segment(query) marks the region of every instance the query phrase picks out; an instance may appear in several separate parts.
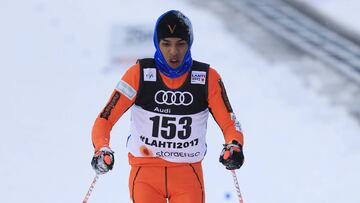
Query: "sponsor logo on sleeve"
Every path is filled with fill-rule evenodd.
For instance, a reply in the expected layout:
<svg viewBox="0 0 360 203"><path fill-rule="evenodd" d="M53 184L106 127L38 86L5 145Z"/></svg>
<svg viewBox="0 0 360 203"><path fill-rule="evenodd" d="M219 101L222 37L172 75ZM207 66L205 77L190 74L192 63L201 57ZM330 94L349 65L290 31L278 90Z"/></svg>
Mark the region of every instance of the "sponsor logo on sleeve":
<svg viewBox="0 0 360 203"><path fill-rule="evenodd" d="M220 80L219 78L218 83L221 89L221 93L223 101L224 102L226 107L228 111L228 112L232 113L233 111L233 110L229 101L226 91L225 87L221 79Z"/></svg>
<svg viewBox="0 0 360 203"><path fill-rule="evenodd" d="M124 81L120 80L116 87L116 91L117 90L124 95L129 99L132 100L135 96L137 92L136 91L136 90L127 83Z"/></svg>
<svg viewBox="0 0 360 203"><path fill-rule="evenodd" d="M119 92L115 92L115 93L112 97L109 102L103 110L100 115L100 118L104 118L104 119L108 120L112 110L115 106L120 98L120 94Z"/></svg>
<svg viewBox="0 0 360 203"><path fill-rule="evenodd" d="M191 84L205 84L206 80L206 72L202 71L192 71L191 74Z"/></svg>
<svg viewBox="0 0 360 203"><path fill-rule="evenodd" d="M154 68L144 68L143 73L144 71L144 81L154 81L155 83L156 79L156 69Z"/></svg>

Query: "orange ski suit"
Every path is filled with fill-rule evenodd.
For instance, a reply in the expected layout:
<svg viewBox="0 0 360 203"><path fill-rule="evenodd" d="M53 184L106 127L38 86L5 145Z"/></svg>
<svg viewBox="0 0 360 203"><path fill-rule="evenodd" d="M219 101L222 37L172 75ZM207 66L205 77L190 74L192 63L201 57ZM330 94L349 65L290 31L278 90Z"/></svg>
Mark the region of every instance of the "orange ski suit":
<svg viewBox="0 0 360 203"><path fill-rule="evenodd" d="M172 203L205 203L203 174L202 172L201 161L196 163L175 163L164 160L158 157L136 157L129 153L128 157L131 168L129 179L129 185L130 197L133 202L140 203L166 203L167 199ZM219 74L213 68L209 67L208 78L208 107L214 118L223 132L225 143L231 142L232 140L236 140L243 145L243 134L238 128L237 130L235 121L232 117L232 110ZM122 115L134 104L136 97L130 99L125 96L119 96L120 92L115 89L112 94L107 104L97 118L94 124L92 132L92 141L96 151L103 147L109 147L111 129ZM138 92L139 88L140 72L140 64L135 64L129 68L123 76L121 80L125 82ZM171 89L177 89L182 85L190 73L188 72L177 78L170 78L160 73L162 79L166 86ZM102 115L106 114L106 119Z"/></svg>

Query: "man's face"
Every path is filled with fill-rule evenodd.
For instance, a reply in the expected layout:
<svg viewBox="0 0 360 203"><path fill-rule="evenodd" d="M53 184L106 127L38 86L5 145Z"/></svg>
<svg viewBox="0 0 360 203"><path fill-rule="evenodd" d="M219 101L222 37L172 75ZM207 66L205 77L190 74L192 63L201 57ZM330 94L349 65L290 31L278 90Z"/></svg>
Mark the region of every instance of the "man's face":
<svg viewBox="0 0 360 203"><path fill-rule="evenodd" d="M170 37L172 38L165 38L160 40L159 44L160 50L165 59L169 66L170 66L175 69L176 68L181 65L188 48L188 45L186 41L180 38L174 38Z"/></svg>

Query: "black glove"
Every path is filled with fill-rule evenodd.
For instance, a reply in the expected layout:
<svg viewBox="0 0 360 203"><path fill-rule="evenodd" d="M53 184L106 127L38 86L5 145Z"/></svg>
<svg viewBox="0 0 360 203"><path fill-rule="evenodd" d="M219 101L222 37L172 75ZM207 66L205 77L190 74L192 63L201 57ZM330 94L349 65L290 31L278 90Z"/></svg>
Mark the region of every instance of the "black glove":
<svg viewBox="0 0 360 203"><path fill-rule="evenodd" d="M95 152L95 153L92 159L91 164L93 168L97 174L104 174L108 172L110 170L112 170L114 163L114 153L111 149L107 147L104 147L99 150L100 151Z"/></svg>
<svg viewBox="0 0 360 203"><path fill-rule="evenodd" d="M224 144L224 147L221 153L219 160L226 168L226 169L231 170L239 169L243 164L244 160L244 157L242 149L242 145L235 140L232 141L232 142L228 144Z"/></svg>

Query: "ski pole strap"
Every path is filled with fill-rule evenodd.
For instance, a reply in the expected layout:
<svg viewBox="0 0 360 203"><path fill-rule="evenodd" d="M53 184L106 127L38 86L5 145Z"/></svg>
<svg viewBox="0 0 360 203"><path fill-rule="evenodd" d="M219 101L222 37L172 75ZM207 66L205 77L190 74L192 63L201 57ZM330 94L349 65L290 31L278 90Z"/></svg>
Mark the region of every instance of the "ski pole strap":
<svg viewBox="0 0 360 203"><path fill-rule="evenodd" d="M236 174L235 170L231 170L235 186L237 193L240 203L243 203L243 199L241 193L240 188Z"/></svg>
<svg viewBox="0 0 360 203"><path fill-rule="evenodd" d="M99 176L97 173L93 180L87 193L82 203L87 203L88 200L92 192L99 177Z"/></svg>

